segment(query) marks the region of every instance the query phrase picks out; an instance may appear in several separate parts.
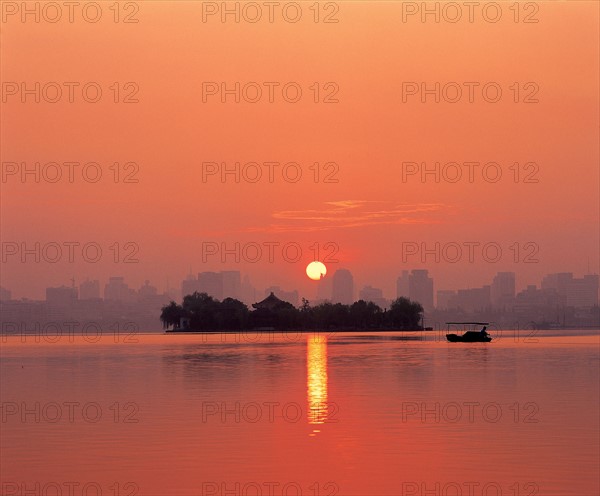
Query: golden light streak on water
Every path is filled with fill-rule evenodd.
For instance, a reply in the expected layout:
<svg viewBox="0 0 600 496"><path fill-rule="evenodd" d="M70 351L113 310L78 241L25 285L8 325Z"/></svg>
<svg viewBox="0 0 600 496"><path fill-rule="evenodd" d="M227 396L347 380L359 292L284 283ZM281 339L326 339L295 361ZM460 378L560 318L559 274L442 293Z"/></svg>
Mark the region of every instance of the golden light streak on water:
<svg viewBox="0 0 600 496"><path fill-rule="evenodd" d="M328 414L328 387L327 364L327 337L316 334L307 337L307 383L308 423L318 425L326 422ZM315 429L311 435L314 435L321 430Z"/></svg>

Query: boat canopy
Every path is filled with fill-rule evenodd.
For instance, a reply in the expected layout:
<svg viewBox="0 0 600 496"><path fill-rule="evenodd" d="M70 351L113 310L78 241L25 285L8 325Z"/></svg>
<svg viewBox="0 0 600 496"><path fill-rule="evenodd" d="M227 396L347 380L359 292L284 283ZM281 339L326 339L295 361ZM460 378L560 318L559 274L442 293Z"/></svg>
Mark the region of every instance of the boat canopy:
<svg viewBox="0 0 600 496"><path fill-rule="evenodd" d="M488 322L446 322L446 325L490 325L490 323Z"/></svg>

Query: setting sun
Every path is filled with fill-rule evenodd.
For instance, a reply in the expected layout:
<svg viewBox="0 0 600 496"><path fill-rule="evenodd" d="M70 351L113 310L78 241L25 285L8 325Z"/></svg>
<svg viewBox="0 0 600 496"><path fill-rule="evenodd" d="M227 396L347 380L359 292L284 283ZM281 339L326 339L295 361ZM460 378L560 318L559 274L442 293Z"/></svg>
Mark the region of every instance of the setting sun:
<svg viewBox="0 0 600 496"><path fill-rule="evenodd" d="M317 261L313 261L306 267L306 272L309 278L313 280L319 280L325 276L327 272L326 266L321 262Z"/></svg>

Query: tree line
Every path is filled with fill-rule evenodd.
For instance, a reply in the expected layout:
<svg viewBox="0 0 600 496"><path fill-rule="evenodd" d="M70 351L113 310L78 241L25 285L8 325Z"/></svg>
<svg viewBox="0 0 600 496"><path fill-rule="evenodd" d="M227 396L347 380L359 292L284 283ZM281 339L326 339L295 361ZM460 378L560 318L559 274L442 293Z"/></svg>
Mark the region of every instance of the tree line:
<svg viewBox="0 0 600 496"><path fill-rule="evenodd" d="M160 318L164 329L172 328L177 331L182 320L189 322L189 330L206 331L229 330L247 330L270 327L280 330L290 329L343 330L421 330L423 308L421 304L402 297L392 301L389 309L384 310L373 302L358 300L350 305L326 302L311 306L308 300L302 298L302 304L298 309L288 302L280 301L271 309L259 308L251 310L241 301L231 298L226 298L220 301L204 293L195 292L184 297L181 306L173 301L163 307Z"/></svg>

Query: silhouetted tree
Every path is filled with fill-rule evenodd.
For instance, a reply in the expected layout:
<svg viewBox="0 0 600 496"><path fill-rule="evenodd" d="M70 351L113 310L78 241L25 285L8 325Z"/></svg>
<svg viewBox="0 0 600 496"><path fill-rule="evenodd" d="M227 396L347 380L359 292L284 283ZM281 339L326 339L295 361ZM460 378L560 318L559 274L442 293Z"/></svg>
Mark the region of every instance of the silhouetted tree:
<svg viewBox="0 0 600 496"><path fill-rule="evenodd" d="M417 302L413 302L407 298L401 297L392 302L389 310L386 315L391 325L395 328L407 330L415 330L420 328L420 324L424 309L421 304Z"/></svg>
<svg viewBox="0 0 600 496"><path fill-rule="evenodd" d="M301 327L305 329L311 329L315 328L315 313L314 308L310 307L310 302L306 299L302 297L302 304L299 311L300 313L299 317L300 321Z"/></svg>
<svg viewBox="0 0 600 496"><path fill-rule="evenodd" d="M162 308L160 319L163 324L163 328L166 329L170 326L179 327L180 323L180 318L186 315L185 314L182 306L179 305L172 300L170 303Z"/></svg>
<svg viewBox="0 0 600 496"><path fill-rule="evenodd" d="M385 312L373 302L360 300L350 305L326 302L311 307L309 301L303 298L301 308L296 308L286 301L280 301L272 308L260 308L250 311L243 302L229 297L220 302L207 294L196 292L184 297L182 305L178 305L173 301L161 309L161 320L165 329L172 325L178 329L181 317L188 317L190 321L190 329L211 331L216 330L240 330L264 327L272 327L276 329L332 329L336 330L353 329L392 329L419 330L423 312L421 305L406 298L399 298L392 303L389 311Z"/></svg>
<svg viewBox="0 0 600 496"><path fill-rule="evenodd" d="M359 300L351 305L349 309L349 315L352 322L355 326L360 328L379 327L382 325L382 310L379 306L372 302L367 302L363 300Z"/></svg>
<svg viewBox="0 0 600 496"><path fill-rule="evenodd" d="M323 329L342 328L349 325L349 307L340 303L333 304L329 302L325 302L313 308L314 314L314 320L317 327Z"/></svg>
<svg viewBox="0 0 600 496"><path fill-rule="evenodd" d="M302 300L302 304L300 308L300 311L304 313L309 312L311 311L310 303L307 299L303 297Z"/></svg>
<svg viewBox="0 0 600 496"><path fill-rule="evenodd" d="M219 302L206 293L201 293L195 292L191 295L184 296L183 305L184 310L190 318L190 328L197 330L212 330L217 329L217 316L219 309Z"/></svg>
<svg viewBox="0 0 600 496"><path fill-rule="evenodd" d="M217 326L219 329L230 330L242 330L247 328L249 311L246 305L242 302L236 299L230 298L226 298L219 304L217 318Z"/></svg>
<svg viewBox="0 0 600 496"><path fill-rule="evenodd" d="M271 327L279 329L288 329L301 326L301 312L288 302L280 301L271 309L263 308L259 308L250 313L250 321L253 327Z"/></svg>

